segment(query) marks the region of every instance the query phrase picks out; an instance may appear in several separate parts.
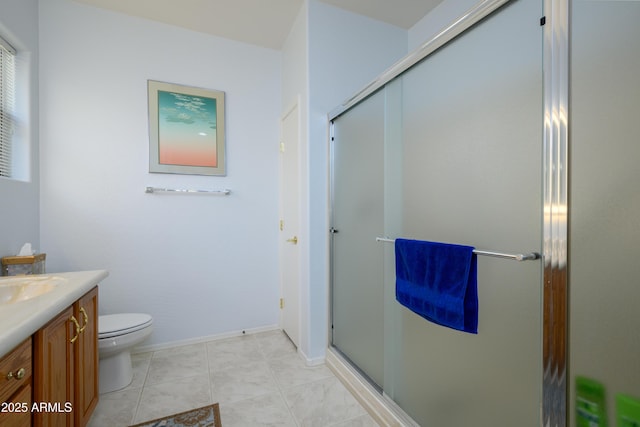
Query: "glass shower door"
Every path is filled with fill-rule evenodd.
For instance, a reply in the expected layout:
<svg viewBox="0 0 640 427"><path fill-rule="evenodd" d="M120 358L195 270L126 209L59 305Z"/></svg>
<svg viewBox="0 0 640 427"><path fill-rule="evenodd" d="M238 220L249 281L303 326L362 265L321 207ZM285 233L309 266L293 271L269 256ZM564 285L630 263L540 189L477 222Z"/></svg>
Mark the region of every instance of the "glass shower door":
<svg viewBox="0 0 640 427"><path fill-rule="evenodd" d="M402 188L403 200L402 233L404 237L474 246L481 250L516 253L541 252L542 148L542 30L540 26L541 4L535 0L521 0L512 2L403 75L402 133L403 137ZM421 425L444 427L475 426L538 426L542 388L541 349L542 278L540 261L518 261L478 256L479 331L475 336L434 325L405 308L397 305L401 333L396 343L396 357L393 361L393 399Z"/></svg>
<svg viewBox="0 0 640 427"><path fill-rule="evenodd" d="M334 126L333 144L332 225L332 344L378 386L383 388L384 338L382 252L375 240L384 230L383 199L384 176L383 172L384 124L384 92L380 91L363 102L356 108L344 114Z"/></svg>

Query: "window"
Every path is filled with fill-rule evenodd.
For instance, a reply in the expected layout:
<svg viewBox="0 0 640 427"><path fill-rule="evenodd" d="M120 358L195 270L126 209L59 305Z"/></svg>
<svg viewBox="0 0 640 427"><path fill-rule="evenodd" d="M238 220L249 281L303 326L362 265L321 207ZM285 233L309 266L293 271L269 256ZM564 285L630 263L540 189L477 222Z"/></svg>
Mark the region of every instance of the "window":
<svg viewBox="0 0 640 427"><path fill-rule="evenodd" d="M4 40L0 37L0 177L12 177L12 139L13 135L15 118L14 114L15 106L15 61L16 51Z"/></svg>

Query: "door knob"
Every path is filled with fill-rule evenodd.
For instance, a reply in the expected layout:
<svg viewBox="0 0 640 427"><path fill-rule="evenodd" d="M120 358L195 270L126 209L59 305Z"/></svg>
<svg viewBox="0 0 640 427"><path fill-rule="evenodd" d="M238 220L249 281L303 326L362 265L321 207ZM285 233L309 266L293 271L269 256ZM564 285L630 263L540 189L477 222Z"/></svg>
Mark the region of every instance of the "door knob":
<svg viewBox="0 0 640 427"><path fill-rule="evenodd" d="M298 240L297 236L293 236L295 237L285 240L288 242L290 242L294 244L295 246L298 242Z"/></svg>

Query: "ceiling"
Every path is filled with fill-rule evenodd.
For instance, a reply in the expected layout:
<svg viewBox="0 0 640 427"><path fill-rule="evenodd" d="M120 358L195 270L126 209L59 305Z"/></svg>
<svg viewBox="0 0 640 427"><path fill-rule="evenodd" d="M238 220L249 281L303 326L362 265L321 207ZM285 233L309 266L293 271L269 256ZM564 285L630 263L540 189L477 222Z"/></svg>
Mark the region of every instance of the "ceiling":
<svg viewBox="0 0 640 427"><path fill-rule="evenodd" d="M281 48L302 5L305 0L123 0L74 0L82 3L197 31L273 49ZM443 0L319 0L325 3L384 22L403 28L407 30Z"/></svg>

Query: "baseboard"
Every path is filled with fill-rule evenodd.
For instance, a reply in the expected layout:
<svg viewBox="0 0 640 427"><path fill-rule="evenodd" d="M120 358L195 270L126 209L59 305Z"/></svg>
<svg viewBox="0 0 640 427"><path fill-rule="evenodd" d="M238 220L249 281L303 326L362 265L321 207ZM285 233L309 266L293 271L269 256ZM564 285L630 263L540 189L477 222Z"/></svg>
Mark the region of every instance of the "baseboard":
<svg viewBox="0 0 640 427"><path fill-rule="evenodd" d="M243 335L249 335L281 329L276 325L275 325L261 327L243 330L233 331L213 335L182 340L158 344L141 345L134 348L131 353L136 354L155 351L168 349L184 345L197 344L217 340L242 336Z"/></svg>
<svg viewBox="0 0 640 427"><path fill-rule="evenodd" d="M182 340L158 344L142 345L135 347L131 352L131 354L137 354L168 349L181 346L195 344L224 339L267 332L282 329L277 325L271 325L262 327L236 331L232 331L219 334ZM310 358L298 347L297 353L304 361L306 365L310 367L325 364L325 357Z"/></svg>
<svg viewBox="0 0 640 427"><path fill-rule="evenodd" d="M310 358L302 351L300 347L298 347L297 351L300 356L302 357L305 362L306 366L310 367L319 366L325 364L326 360L326 359L323 355L322 357Z"/></svg>
<svg viewBox="0 0 640 427"><path fill-rule="evenodd" d="M338 353L334 349L328 348L326 358L326 364L333 371L336 376L349 390L363 406L379 425L385 427L418 427L420 426L401 410L393 401L381 394L356 370Z"/></svg>

